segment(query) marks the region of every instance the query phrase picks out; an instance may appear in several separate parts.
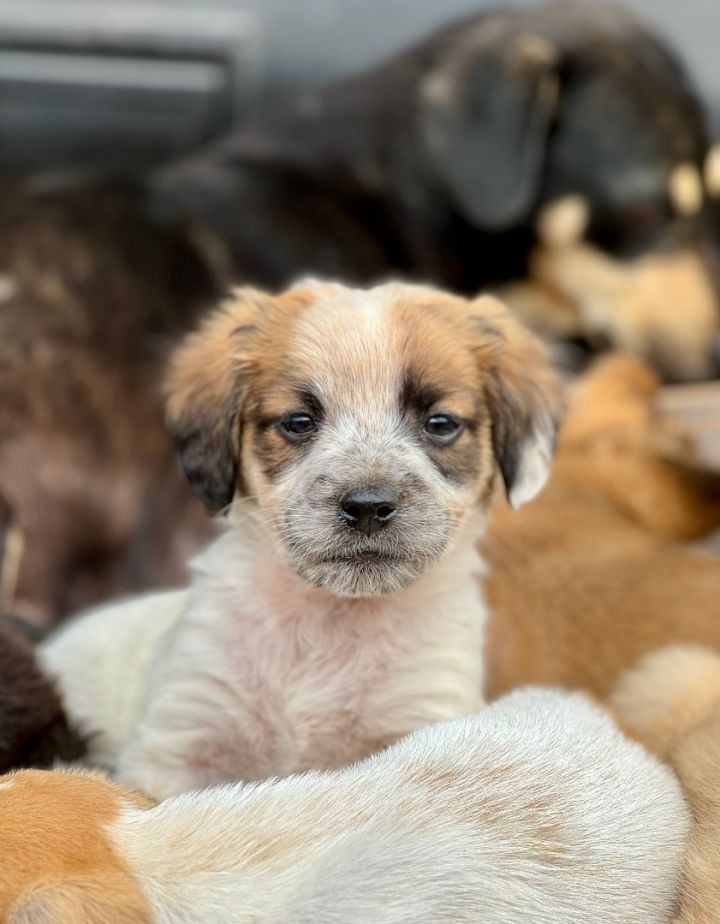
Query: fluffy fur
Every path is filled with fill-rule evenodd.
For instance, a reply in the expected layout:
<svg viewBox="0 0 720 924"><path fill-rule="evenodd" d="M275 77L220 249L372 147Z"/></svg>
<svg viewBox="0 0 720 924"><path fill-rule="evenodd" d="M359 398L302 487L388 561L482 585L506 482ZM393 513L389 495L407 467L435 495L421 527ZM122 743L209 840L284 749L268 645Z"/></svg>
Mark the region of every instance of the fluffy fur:
<svg viewBox="0 0 720 924"><path fill-rule="evenodd" d="M673 775L618 732L610 718L582 697L548 691L520 691L480 715L423 729L381 754L349 769L251 785L238 785L182 795L151 809L101 779L83 775L22 773L0 779L0 831L4 860L0 870L0 915L11 924L44 924L62 918L64 924L213 922L217 924L350 924L354 922L433 924L595 924L600 914L605 924L666 924L671 913L689 822L688 811Z"/></svg>
<svg viewBox="0 0 720 924"><path fill-rule="evenodd" d="M720 655L698 646L674 646L650 654L634 669L623 676L613 694L612 703L629 732L662 756L676 771L688 797L695 820L685 867L685 878L681 908L675 924L715 924L720 918Z"/></svg>
<svg viewBox="0 0 720 924"><path fill-rule="evenodd" d="M235 779L255 780L317 767L339 767L374 752L423 724L474 712L482 702L482 655L485 612L476 577L483 567L474 546L499 475L516 506L540 490L548 470L554 437L555 391L542 349L494 299L462 300L429 289L392 284L365 291L312 282L275 298L241 289L178 350L169 373L168 417L189 480L209 505L231 504L226 531L195 563L193 586L187 594L159 595L93 613L53 639L45 649L45 661L59 679L71 711L96 733L96 757L136 786L158 796ZM353 528L342 515L345 496L356 490L383 490L397 507L389 525L369 532ZM431 439L426 423L437 415L450 415L461 425L448 442ZM314 425L308 439L283 436L287 420L299 414Z"/></svg>
<svg viewBox="0 0 720 924"><path fill-rule="evenodd" d="M605 697L621 672L632 666L644 654L666 644L691 641L720 649L720 621L716 610L720 592L720 563L717 556L684 544L720 525L720 475L703 464L686 429L656 408L657 378L640 361L618 355L602 362L579 382L571 397L550 480L538 499L512 515L500 501L494 508L481 547L488 566L485 590L491 615L486 646L486 692L490 698L523 683L541 683L583 689Z"/></svg>

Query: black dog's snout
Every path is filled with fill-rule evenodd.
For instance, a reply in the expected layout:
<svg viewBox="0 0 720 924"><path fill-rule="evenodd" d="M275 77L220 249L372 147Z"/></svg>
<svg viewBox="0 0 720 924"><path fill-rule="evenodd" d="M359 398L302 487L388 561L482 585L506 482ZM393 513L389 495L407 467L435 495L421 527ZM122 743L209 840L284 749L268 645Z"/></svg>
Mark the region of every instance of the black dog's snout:
<svg viewBox="0 0 720 924"><path fill-rule="evenodd" d="M367 487L350 491L343 497L339 507L339 514L342 520L350 526L369 536L384 528L397 513L397 498L390 492L384 489L373 487Z"/></svg>

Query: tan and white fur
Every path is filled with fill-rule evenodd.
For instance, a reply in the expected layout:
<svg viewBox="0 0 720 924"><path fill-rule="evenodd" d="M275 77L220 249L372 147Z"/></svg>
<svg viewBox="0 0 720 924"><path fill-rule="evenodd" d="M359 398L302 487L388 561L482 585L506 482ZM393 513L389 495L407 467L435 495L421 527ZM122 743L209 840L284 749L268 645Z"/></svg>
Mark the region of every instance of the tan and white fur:
<svg viewBox="0 0 720 924"><path fill-rule="evenodd" d="M0 917L11 924L151 924L367 924L596 924L667 924L674 903L690 817L674 775L621 734L608 715L580 695L530 689L516 692L476 716L435 725L416 732L383 753L342 771L318 772L257 784L238 784L182 795L150 808L137 796L89 774L22 772L0 779L0 838L4 847L0 874Z"/></svg>
<svg viewBox="0 0 720 924"><path fill-rule="evenodd" d="M620 680L610 700L628 731L655 752L675 770L684 788L694 815L694 824L684 870L683 896L675 924L715 924L720 918L720 655L702 646L680 645L665 647L645 657L636 668L626 673Z"/></svg>
<svg viewBox="0 0 720 924"><path fill-rule="evenodd" d="M190 592L152 596L96 611L68 628L45 647L44 660L60 682L71 715L96 735L95 758L130 783L159 797L223 781L262 779L314 768L340 767L372 753L422 725L474 712L482 705L482 652L486 612L476 577L483 569L475 545L500 477L515 507L538 493L548 473L555 429L555 389L542 348L493 298L469 302L423 287L389 284L367 291L308 282L278 297L240 289L176 353L169 375L168 419L189 481L212 507L230 506L224 533L196 562Z"/></svg>

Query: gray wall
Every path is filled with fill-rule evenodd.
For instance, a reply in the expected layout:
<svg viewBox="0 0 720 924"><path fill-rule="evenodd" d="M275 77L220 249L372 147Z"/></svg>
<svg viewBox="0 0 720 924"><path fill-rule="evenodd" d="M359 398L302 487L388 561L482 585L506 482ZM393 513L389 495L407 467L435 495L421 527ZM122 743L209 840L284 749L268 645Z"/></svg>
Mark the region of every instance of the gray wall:
<svg viewBox="0 0 720 924"><path fill-rule="evenodd" d="M274 93L298 86L311 86L337 76L354 72L382 59L439 23L457 16L499 5L532 5L536 0L388 0L204 0L204 2L244 7L257 15L262 34L268 91ZM715 112L720 113L720 0L626 0L627 4L655 23L678 48L697 84ZM179 2L175 0L155 0L159 2ZM179 0L188 4L198 0Z"/></svg>

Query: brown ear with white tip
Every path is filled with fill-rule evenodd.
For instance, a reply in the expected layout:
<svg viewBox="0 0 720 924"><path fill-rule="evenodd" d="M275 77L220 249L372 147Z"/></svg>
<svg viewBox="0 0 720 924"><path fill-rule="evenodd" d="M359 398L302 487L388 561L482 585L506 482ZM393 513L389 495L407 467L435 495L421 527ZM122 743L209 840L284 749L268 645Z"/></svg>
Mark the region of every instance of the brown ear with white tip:
<svg viewBox="0 0 720 924"><path fill-rule="evenodd" d="M487 374L487 398L492 425L492 436L494 453L511 505L516 508L534 498L544 486L550 471L561 407L559 386L552 371L545 349L539 339L514 318L500 301L490 296L483 296L472 303L472 315L480 331L484 331L478 357Z"/></svg>
<svg viewBox="0 0 720 924"><path fill-rule="evenodd" d="M260 320L269 307L270 297L251 289L239 289L205 318L198 329L189 335L171 357L165 381L166 403L166 424L176 443L179 463L191 487L211 510L220 510L230 503L235 492L238 476L239 438L239 414L253 368L253 346Z"/></svg>
<svg viewBox="0 0 720 924"><path fill-rule="evenodd" d="M281 312L293 312L311 303L326 285L321 282L302 282L277 297L248 287L235 289L222 304L208 315L195 332L191 333L171 356L165 380L166 408L166 424L176 443L179 462L191 487L211 510L219 511L230 504L240 481L239 458L242 411L254 374L260 367L263 336L272 317Z"/></svg>

